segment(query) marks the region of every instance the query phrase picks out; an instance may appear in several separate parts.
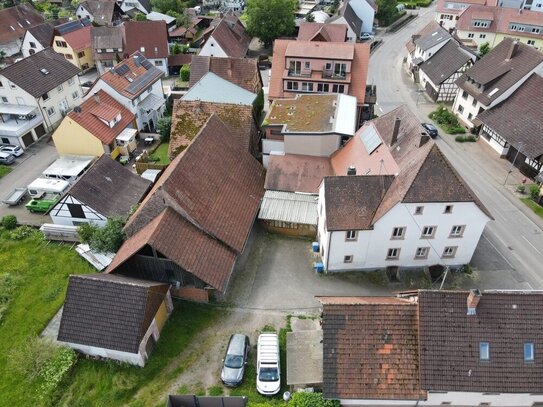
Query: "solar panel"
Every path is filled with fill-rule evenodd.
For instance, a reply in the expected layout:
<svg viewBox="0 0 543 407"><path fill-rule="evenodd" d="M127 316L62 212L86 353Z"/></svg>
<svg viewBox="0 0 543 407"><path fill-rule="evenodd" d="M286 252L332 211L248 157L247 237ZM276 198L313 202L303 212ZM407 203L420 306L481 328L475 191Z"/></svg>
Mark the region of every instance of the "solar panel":
<svg viewBox="0 0 543 407"><path fill-rule="evenodd" d="M126 91L132 94L136 94L148 85L152 79L156 76L158 69L153 69L147 71L143 74L136 78L126 89Z"/></svg>
<svg viewBox="0 0 543 407"><path fill-rule="evenodd" d="M377 133L374 127L370 125L369 127L365 129L361 136L360 136L364 144L369 155L382 144L382 140Z"/></svg>
<svg viewBox="0 0 543 407"><path fill-rule="evenodd" d="M151 62L146 59L142 61L142 66L147 70L151 69L153 67L153 63L152 65Z"/></svg>
<svg viewBox="0 0 543 407"><path fill-rule="evenodd" d="M77 20L66 23L56 27L56 31L61 35L74 31L82 27L90 25L90 21L87 19L83 19L81 20Z"/></svg>
<svg viewBox="0 0 543 407"><path fill-rule="evenodd" d="M130 70L130 69L127 65L123 64L115 68L115 70L119 75L123 75L129 72Z"/></svg>

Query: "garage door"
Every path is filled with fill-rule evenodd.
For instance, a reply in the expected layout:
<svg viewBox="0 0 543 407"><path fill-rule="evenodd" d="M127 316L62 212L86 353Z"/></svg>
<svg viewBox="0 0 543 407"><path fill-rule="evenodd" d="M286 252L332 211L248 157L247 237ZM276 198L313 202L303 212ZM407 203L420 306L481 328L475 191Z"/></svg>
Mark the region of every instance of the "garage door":
<svg viewBox="0 0 543 407"><path fill-rule="evenodd" d="M34 140L31 133L29 132L30 133L26 133L22 138L23 144L24 142L24 147L28 147L30 145L34 142Z"/></svg>
<svg viewBox="0 0 543 407"><path fill-rule="evenodd" d="M43 124L40 124L39 126L35 128L35 131L38 138L39 138L46 134L45 128L44 128Z"/></svg>

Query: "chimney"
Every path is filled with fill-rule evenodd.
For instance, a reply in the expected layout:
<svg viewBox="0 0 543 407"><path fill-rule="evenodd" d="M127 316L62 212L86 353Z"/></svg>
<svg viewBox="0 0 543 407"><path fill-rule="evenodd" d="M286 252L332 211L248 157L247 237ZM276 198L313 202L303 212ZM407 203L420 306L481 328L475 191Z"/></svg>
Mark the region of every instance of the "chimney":
<svg viewBox="0 0 543 407"><path fill-rule="evenodd" d="M419 147L421 147L425 144L430 140L430 136L429 135L425 133L421 133L421 139L420 137Z"/></svg>
<svg viewBox="0 0 543 407"><path fill-rule="evenodd" d="M401 119L400 118L396 118L395 120L393 132L391 142L391 146L392 146L397 142L398 138L399 131L401 123Z"/></svg>
<svg viewBox="0 0 543 407"><path fill-rule="evenodd" d="M477 289L471 289L469 294L467 298L467 315L476 315L476 308L481 298L481 292Z"/></svg>
<svg viewBox="0 0 543 407"><path fill-rule="evenodd" d="M351 176L352 175L356 175L356 167L354 165L350 165L347 170L347 175Z"/></svg>
<svg viewBox="0 0 543 407"><path fill-rule="evenodd" d="M98 105L100 102L100 97L98 93L96 91L93 95L95 101Z"/></svg>
<svg viewBox="0 0 543 407"><path fill-rule="evenodd" d="M138 56L136 54L134 57L135 66L138 67L142 66L141 65L141 63Z"/></svg>
<svg viewBox="0 0 543 407"><path fill-rule="evenodd" d="M513 41L512 41L509 49L507 55L506 59L508 60L512 59L512 58L516 52L516 51L518 47L518 42L519 41L515 40Z"/></svg>

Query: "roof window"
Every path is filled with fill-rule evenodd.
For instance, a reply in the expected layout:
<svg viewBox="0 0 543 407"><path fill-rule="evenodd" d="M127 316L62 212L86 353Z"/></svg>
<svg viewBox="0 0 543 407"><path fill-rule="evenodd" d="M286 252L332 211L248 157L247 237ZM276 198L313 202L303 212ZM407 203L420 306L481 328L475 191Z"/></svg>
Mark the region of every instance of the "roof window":
<svg viewBox="0 0 543 407"><path fill-rule="evenodd" d="M489 347L489 343L487 342L480 342L479 346L480 352L480 361L489 361L490 359Z"/></svg>
<svg viewBox="0 0 543 407"><path fill-rule="evenodd" d="M524 361L527 362L533 362L534 360L534 344L532 343L524 343Z"/></svg>
<svg viewBox="0 0 543 407"><path fill-rule="evenodd" d="M41 68L40 71L42 74L47 75L49 74L49 71L47 69L43 68Z"/></svg>

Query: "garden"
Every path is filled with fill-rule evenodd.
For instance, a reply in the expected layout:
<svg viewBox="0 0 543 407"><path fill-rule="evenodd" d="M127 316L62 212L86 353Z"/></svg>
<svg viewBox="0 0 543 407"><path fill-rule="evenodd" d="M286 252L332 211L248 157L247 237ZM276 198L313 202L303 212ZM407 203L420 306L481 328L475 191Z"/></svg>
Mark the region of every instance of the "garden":
<svg viewBox="0 0 543 407"><path fill-rule="evenodd" d="M522 202L526 205L537 215L543 219L543 208L540 204L541 194L540 189L540 185L536 184L530 184L526 189L526 185L522 184L517 186L516 191L522 195L526 194L528 191L529 197L524 197L520 198Z"/></svg>
<svg viewBox="0 0 543 407"><path fill-rule="evenodd" d="M466 132L465 128L460 124L457 117L445 107L446 106L441 105L434 111L429 114L428 117L436 122L439 126L442 129L448 134L454 135L459 134L455 139L458 142L474 142L478 139L473 135L464 135Z"/></svg>

